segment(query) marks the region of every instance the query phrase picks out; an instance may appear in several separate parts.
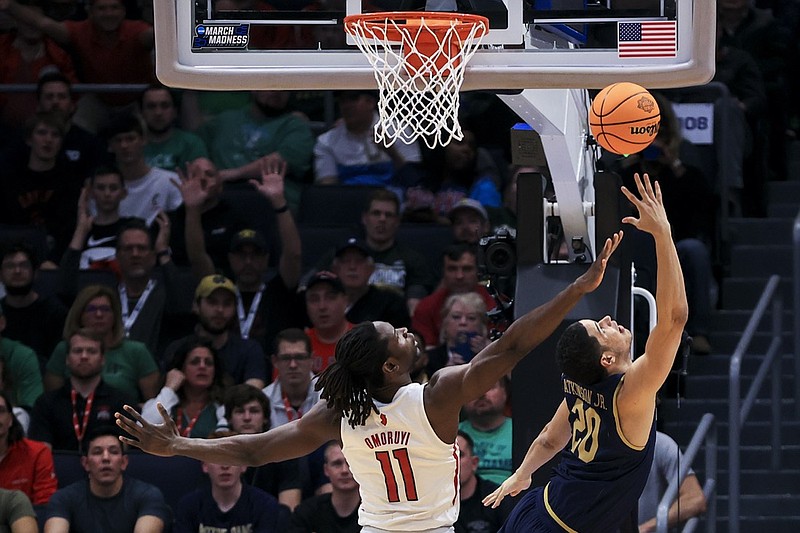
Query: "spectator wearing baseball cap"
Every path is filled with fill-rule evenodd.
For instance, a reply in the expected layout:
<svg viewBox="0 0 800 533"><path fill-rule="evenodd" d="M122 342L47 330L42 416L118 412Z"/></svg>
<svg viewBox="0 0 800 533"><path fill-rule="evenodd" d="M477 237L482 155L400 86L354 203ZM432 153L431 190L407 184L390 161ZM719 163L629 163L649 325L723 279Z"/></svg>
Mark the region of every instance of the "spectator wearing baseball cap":
<svg viewBox="0 0 800 533"><path fill-rule="evenodd" d="M340 279L344 287L348 302L346 315L348 320L354 324L366 321L387 321L396 327L410 327L410 318L405 300L397 291L370 285L369 280L375 268L374 260L366 243L355 237L351 237L337 247L332 265L332 270Z"/></svg>
<svg viewBox="0 0 800 533"><path fill-rule="evenodd" d="M335 345L344 333L354 326L346 317L346 311L348 304L345 288L337 275L328 271L318 271L307 281L304 293L307 315L312 326L304 330L311 340L313 360L312 371L316 374L323 371L333 362L335 353Z"/></svg>
<svg viewBox="0 0 800 533"><path fill-rule="evenodd" d="M266 198L272 207L279 243L280 254L275 275L268 279L272 244L267 233L255 225L244 226L232 233L227 243L224 258L238 290L236 298L236 329L243 338L258 341L264 352L268 353L278 332L287 328L304 326L304 305L296 291L301 271L301 245L298 230L284 194L285 164L264 162L261 168L261 181L251 180L251 185L256 188L258 194ZM199 215L208 195L203 185L209 161L200 159L189 165L188 174L180 185L186 211L186 239L193 273L198 277L214 274L223 265L215 261L205 248L209 240L202 235L206 220Z"/></svg>
<svg viewBox="0 0 800 533"><path fill-rule="evenodd" d="M249 339L242 339L236 329L236 301L237 289L235 284L227 277L217 274L212 274L202 278L195 291L194 297L193 311L197 318L197 323L192 333L171 343L165 351L165 360L171 361L177 349L194 336L209 341L221 358L227 375L225 379L226 384L239 383L247 383L260 388L264 387L269 376L265 354L259 343Z"/></svg>
<svg viewBox="0 0 800 533"><path fill-rule="evenodd" d="M471 198L461 198L452 208L448 214L451 224L453 234L454 242L459 243L478 244L481 238L489 233L490 229L490 223L488 214L486 208L478 201Z"/></svg>

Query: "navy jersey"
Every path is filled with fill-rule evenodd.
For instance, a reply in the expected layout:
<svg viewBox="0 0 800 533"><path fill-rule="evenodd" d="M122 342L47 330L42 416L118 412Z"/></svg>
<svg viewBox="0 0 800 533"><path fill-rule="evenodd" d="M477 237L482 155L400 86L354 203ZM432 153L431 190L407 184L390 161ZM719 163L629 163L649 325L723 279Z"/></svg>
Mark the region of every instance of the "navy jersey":
<svg viewBox="0 0 800 533"><path fill-rule="evenodd" d="M561 453L561 460L544 492L544 502L548 513L565 531L603 533L616 531L630 516L646 483L653 458L655 443L655 423L652 424L647 444L643 447L634 446L626 440L621 431L617 409L617 396L625 374L617 374L586 388L562 375L562 381L572 434L571 440Z"/></svg>

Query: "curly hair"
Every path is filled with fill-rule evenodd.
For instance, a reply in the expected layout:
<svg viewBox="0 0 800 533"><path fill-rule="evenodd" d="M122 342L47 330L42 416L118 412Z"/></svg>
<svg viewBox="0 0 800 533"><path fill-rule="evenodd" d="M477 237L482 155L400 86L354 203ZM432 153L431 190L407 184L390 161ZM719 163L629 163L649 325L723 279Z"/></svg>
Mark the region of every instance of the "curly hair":
<svg viewBox="0 0 800 533"><path fill-rule="evenodd" d="M221 400L224 394L225 387L224 378L224 362L218 352L213 346L210 341L192 335L187 338L179 345L167 367L167 371L174 369L183 370L191 352L197 348L204 348L210 353L214 362L214 376L212 384L209 390L210 397L212 401L217 401ZM177 393L182 400L184 398L183 387L181 387Z"/></svg>
<svg viewBox="0 0 800 533"><path fill-rule="evenodd" d="M319 377L315 389L321 392L321 398L326 400L327 406L339 412L343 418L347 418L349 425L353 428L364 424L372 412L379 412L372 398L372 391L383 385L382 366L388 356L388 339L382 338L375 327L370 321L358 325L343 335L336 345L335 352L335 360Z"/></svg>
<svg viewBox="0 0 800 533"><path fill-rule="evenodd" d="M590 335L583 324L578 321L568 326L559 339L556 348L557 360L562 372L571 379L580 384L586 386L599 382L606 377L607 373L600 363L600 358L604 350L598 340Z"/></svg>

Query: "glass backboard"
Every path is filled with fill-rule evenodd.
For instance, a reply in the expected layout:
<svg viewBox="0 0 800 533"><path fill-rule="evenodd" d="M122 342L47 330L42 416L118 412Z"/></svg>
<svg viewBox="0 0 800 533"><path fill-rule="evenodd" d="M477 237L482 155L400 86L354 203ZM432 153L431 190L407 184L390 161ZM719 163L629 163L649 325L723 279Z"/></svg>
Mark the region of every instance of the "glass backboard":
<svg viewBox="0 0 800 533"><path fill-rule="evenodd" d="M600 88L617 81L631 81L652 89L703 84L713 76L715 47L715 2L706 0L372 0L277 0L267 3L244 0L159 0L155 5L157 76L169 86L198 89L360 89L376 87L372 69L359 50L347 39L342 22L348 14L394 11L424 11L429 2L452 1L460 12L482 14L490 20L490 31L466 68L463 90L487 89L508 90L531 88Z"/></svg>

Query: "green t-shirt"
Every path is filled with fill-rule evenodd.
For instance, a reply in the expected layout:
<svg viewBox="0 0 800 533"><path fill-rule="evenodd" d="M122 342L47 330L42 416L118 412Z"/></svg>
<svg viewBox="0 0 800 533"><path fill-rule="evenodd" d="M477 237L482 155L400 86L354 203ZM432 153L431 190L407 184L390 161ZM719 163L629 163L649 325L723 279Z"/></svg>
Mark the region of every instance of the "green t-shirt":
<svg viewBox="0 0 800 533"><path fill-rule="evenodd" d="M493 431L486 432L475 429L467 419L459 424L459 429L469 435L474 440L474 455L479 457L479 462L477 473L481 478L486 479L501 485L513 472L512 459L512 418L506 418L503 424Z"/></svg>
<svg viewBox="0 0 800 533"><path fill-rule="evenodd" d="M24 493L18 490L14 490L0 489L0 533L10 533L12 524L18 520L27 516L37 518L31 503Z"/></svg>
<svg viewBox="0 0 800 533"><path fill-rule="evenodd" d="M13 387L11 392L13 405L17 406L32 407L35 401L43 392L42 378L37 355L32 349L17 341L0 338L0 355Z"/></svg>
<svg viewBox="0 0 800 533"><path fill-rule="evenodd" d="M160 142L148 142L144 149L145 160L149 165L172 171L178 168L185 169L186 163L201 157L208 157L208 152L205 144L200 137L192 133L178 129L174 129L171 135L167 140Z"/></svg>
<svg viewBox="0 0 800 533"><path fill-rule="evenodd" d="M125 338L120 345L106 351L102 378L105 383L121 392L128 397L142 399L139 389L139 380L159 370L153 357L143 343ZM61 341L55 348L52 355L47 364L45 371L69 379L69 371L66 366L67 345L65 341Z"/></svg>

